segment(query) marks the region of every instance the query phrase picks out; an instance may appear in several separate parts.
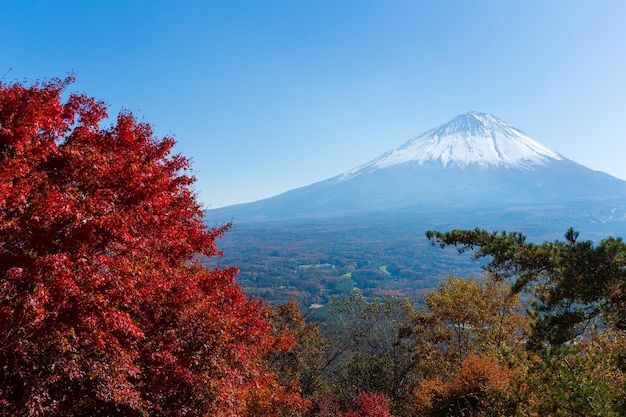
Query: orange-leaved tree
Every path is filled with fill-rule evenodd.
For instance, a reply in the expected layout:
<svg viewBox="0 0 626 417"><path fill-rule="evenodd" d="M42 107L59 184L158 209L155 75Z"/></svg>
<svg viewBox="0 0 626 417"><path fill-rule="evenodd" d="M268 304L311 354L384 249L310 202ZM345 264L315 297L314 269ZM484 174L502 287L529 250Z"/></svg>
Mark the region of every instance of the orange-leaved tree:
<svg viewBox="0 0 626 417"><path fill-rule="evenodd" d="M516 392L517 384L520 372L501 364L498 358L494 355L471 355L448 382L438 378L423 380L415 392L418 413L432 417L459 416L493 416L516 415L518 400Z"/></svg>
<svg viewBox="0 0 626 417"><path fill-rule="evenodd" d="M217 256L216 241L229 227L206 228L201 208L191 188L194 178L186 174L190 162L184 157L170 154L175 142L170 138L157 139L148 124L137 122L130 112L122 112L108 129L99 126L107 116L104 104L84 95L64 94L72 78L32 84L0 84L0 415L22 416L115 415L131 416L150 415L275 415L284 408L301 406L298 394L280 386L264 366L263 357L272 349L289 346L290 339L272 333L266 311L257 301L246 298L235 281L236 268L218 267L210 270L200 265L200 257Z"/></svg>

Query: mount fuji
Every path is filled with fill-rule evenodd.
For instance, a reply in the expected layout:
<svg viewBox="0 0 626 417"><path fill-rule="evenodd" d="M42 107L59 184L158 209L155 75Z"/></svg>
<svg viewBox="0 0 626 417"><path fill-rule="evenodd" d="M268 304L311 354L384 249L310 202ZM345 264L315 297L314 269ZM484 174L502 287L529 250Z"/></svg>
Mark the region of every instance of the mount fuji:
<svg viewBox="0 0 626 417"><path fill-rule="evenodd" d="M420 165L434 165L442 168L455 167L464 168L468 166L518 168L524 170L532 169L536 166L544 166L553 161L564 160L562 156L490 114L472 112L456 117L448 123L426 132L410 140L400 147L384 154L372 161L346 173L345 177L365 171L412 163Z"/></svg>
<svg viewBox="0 0 626 417"><path fill-rule="evenodd" d="M518 227L537 223L558 221L570 225L615 222L626 225L626 182L602 172L592 170L568 159L519 130L490 114L471 112L456 117L447 123L419 135L373 160L329 179L255 202L206 211L208 221L260 222L291 219L321 219L355 217L363 218L373 214L398 215L420 220L428 224L456 227Z"/></svg>

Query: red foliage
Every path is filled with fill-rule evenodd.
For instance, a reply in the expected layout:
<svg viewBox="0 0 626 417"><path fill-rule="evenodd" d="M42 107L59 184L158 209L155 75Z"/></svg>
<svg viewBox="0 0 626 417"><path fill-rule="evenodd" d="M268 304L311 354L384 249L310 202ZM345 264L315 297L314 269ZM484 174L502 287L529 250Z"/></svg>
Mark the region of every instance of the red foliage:
<svg viewBox="0 0 626 417"><path fill-rule="evenodd" d="M246 298L235 281L236 268L206 269L198 264L199 257L218 255L215 242L229 226L209 229L203 224L202 211L191 189L194 179L183 173L190 165L185 157L170 154L175 141L155 138L149 125L137 122L130 113L121 113L112 127L102 130L98 124L107 117L104 104L82 95L71 95L64 103L61 96L71 79L27 86L0 84L0 414L37 416L98 415L189 415L274 415L280 407L303 406L296 391L279 386L263 364L263 357L270 349L289 346L289 339L271 335L267 312L258 302Z"/></svg>
<svg viewBox="0 0 626 417"><path fill-rule="evenodd" d="M393 417L389 410L390 405L388 397L381 393L370 392L360 393L356 399L349 404L342 404L339 398L333 393L328 393L324 395L316 397L310 410L310 417Z"/></svg>
<svg viewBox="0 0 626 417"><path fill-rule="evenodd" d="M343 414L342 417L393 417L389 410L389 400L387 396L381 393L360 393L356 400L356 405L357 411Z"/></svg>

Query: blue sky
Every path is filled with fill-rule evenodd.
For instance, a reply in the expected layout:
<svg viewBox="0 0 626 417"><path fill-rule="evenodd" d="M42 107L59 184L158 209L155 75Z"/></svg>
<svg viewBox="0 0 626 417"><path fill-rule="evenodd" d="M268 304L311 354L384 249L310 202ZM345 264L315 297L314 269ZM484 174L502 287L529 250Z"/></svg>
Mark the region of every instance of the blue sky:
<svg viewBox="0 0 626 417"><path fill-rule="evenodd" d="M256 200L331 177L370 160L421 133L468 111L490 112L576 162L626 180L626 1L530 0L438 0L264 0L144 1L122 0L83 1L3 0L0 5L0 76L4 82L63 77L72 71L78 79L71 89L107 101L112 117L123 107L154 126L157 136L174 135L178 142L177 151L193 159L199 198L208 208Z"/></svg>

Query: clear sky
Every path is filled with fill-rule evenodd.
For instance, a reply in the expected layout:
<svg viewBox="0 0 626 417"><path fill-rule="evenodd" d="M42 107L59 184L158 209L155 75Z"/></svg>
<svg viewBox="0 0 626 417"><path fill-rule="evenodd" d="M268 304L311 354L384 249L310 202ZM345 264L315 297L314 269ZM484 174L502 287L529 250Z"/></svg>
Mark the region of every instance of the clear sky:
<svg viewBox="0 0 626 417"><path fill-rule="evenodd" d="M107 101L111 117L124 108L153 125L158 136L175 135L178 151L193 159L199 198L209 208L257 200L334 176L368 161L459 114L474 111L492 113L569 158L626 180L626 1L528 0L170 0L38 0L1 0L0 5L0 77L5 82L63 77L72 71L78 79L71 89Z"/></svg>

